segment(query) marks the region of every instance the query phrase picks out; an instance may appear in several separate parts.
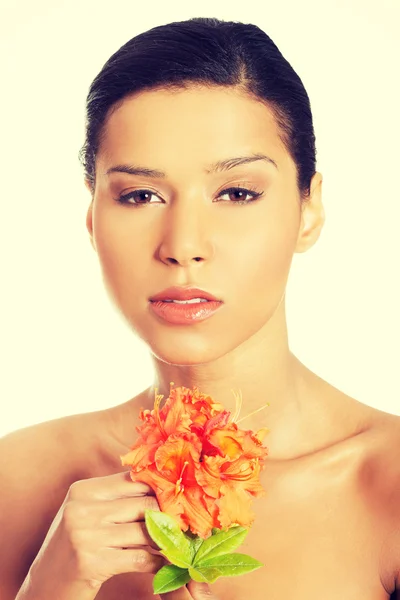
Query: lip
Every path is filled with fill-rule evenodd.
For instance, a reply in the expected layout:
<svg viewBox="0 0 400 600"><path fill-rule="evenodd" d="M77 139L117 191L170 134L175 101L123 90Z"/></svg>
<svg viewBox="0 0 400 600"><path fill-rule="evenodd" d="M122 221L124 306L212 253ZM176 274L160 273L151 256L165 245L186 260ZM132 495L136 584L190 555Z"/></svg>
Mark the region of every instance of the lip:
<svg viewBox="0 0 400 600"><path fill-rule="evenodd" d="M150 310L162 320L175 325L187 325L196 323L204 320L212 316L217 310L223 306L223 301L196 302L191 304L176 304L172 302L153 301L149 303Z"/></svg>
<svg viewBox="0 0 400 600"><path fill-rule="evenodd" d="M187 287L173 286L162 291L149 298L150 302L154 302L168 300L189 300L195 298L202 298L210 301L223 303L221 300L210 293L198 288L192 287Z"/></svg>

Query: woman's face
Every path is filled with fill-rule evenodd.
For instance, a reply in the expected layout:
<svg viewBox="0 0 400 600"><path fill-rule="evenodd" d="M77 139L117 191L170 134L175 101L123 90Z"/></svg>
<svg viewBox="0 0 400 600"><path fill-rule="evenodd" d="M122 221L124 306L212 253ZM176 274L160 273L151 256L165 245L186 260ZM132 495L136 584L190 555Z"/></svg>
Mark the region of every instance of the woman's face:
<svg viewBox="0 0 400 600"><path fill-rule="evenodd" d="M212 361L238 347L257 332L262 336L268 331L268 322L282 298L299 234L301 215L295 165L279 138L278 130L271 112L264 105L236 92L220 88L193 88L177 91L146 91L128 99L108 118L104 138L96 160L96 185L87 220L87 226L100 261L106 287L111 297L131 326L159 359L172 364L189 365ZM149 297L171 286L186 286L190 285L212 293L224 302L223 306L208 319L188 325L166 323L150 310ZM273 161L257 160L226 169L212 170L215 162L262 153ZM108 170L121 165L133 165L164 172L164 177L152 177ZM238 200L252 200L251 192L223 192L232 186L263 194L253 202L239 205ZM145 190L128 198L124 205L117 198L135 191Z"/></svg>

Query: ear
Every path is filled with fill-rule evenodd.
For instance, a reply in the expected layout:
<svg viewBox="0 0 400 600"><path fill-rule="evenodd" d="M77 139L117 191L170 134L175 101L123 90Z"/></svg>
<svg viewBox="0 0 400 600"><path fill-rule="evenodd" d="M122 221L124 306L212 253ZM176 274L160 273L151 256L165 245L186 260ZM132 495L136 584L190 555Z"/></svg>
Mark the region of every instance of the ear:
<svg viewBox="0 0 400 600"><path fill-rule="evenodd" d="M88 231L90 237L90 241L93 248L96 252L96 248L93 236L93 191L92 187L90 183L86 178L85 180L85 184L89 191L90 191L92 198L90 205L89 205L86 217L86 227Z"/></svg>
<svg viewBox="0 0 400 600"><path fill-rule="evenodd" d="M325 213L322 201L322 173L316 172L311 180L310 191L310 196L304 202L302 207L301 220L297 242L294 252L301 253L306 251L315 244L319 237L325 221Z"/></svg>

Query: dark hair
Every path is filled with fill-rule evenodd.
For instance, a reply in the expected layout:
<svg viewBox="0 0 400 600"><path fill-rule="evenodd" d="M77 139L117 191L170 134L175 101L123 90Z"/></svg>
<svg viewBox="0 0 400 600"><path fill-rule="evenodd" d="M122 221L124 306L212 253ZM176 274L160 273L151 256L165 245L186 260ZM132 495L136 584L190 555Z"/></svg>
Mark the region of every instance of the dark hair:
<svg viewBox="0 0 400 600"><path fill-rule="evenodd" d="M255 25L209 18L194 18L155 27L132 38L110 57L91 84L86 101L86 139L78 155L93 192L95 187L95 159L103 138L107 119L126 97L147 89L184 89L189 86L230 86L266 104L272 112L279 127L281 140L296 165L297 171L297 186L302 200L309 196L311 179L315 172L316 162L315 138L309 98L300 78L267 34Z"/></svg>

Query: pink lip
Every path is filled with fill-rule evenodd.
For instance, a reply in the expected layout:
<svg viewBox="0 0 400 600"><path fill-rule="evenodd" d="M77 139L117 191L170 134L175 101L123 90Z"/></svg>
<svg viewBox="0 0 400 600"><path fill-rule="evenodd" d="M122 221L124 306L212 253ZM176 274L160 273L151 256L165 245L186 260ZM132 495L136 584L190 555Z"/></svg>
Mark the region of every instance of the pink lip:
<svg viewBox="0 0 400 600"><path fill-rule="evenodd" d="M199 302L190 304L177 304L169 302L157 301L155 302L150 302L150 308L157 316L170 323L175 324L191 324L205 320L211 316L223 305L222 301ZM195 297L202 297L200 296L192 296Z"/></svg>

